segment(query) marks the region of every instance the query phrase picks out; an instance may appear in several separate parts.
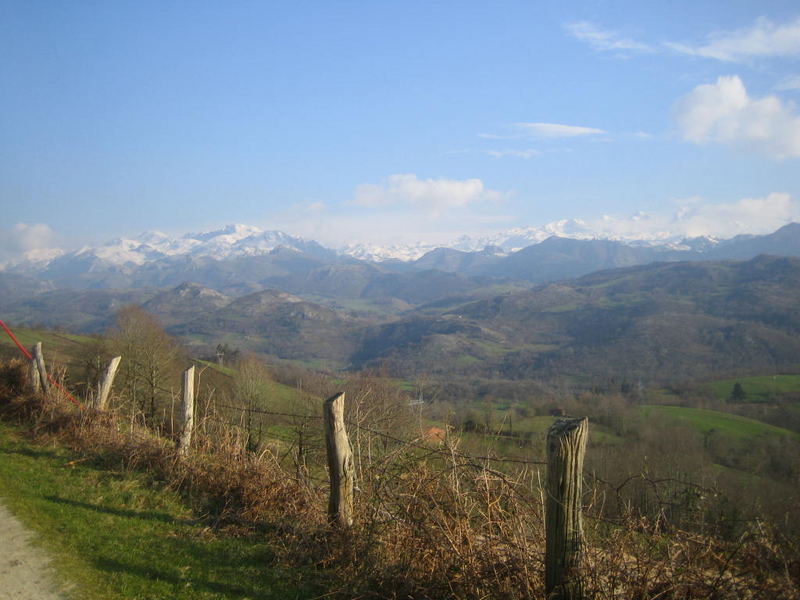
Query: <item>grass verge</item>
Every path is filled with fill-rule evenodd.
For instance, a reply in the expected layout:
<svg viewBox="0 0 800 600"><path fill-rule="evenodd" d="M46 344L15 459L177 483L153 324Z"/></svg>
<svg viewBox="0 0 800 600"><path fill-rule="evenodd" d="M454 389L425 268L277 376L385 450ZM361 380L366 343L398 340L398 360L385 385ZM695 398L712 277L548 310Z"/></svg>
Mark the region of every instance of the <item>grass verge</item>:
<svg viewBox="0 0 800 600"><path fill-rule="evenodd" d="M309 598L316 595L302 570L282 568L274 564L272 548L265 535L252 532L242 535L231 535L213 530L195 516L179 495L138 472L104 470L58 447L38 445L26 440L19 429L0 423L0 499L24 523L39 534L40 542L53 556L58 579L72 583L72 597L79 599L274 599Z"/></svg>

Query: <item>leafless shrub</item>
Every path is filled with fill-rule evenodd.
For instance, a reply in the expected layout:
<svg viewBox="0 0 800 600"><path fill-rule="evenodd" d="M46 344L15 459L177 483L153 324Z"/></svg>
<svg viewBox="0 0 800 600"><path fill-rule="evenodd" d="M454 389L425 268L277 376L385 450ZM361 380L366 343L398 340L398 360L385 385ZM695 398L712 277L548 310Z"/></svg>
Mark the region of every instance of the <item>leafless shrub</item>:
<svg viewBox="0 0 800 600"><path fill-rule="evenodd" d="M313 566L334 598L425 599L544 598L543 565L544 542L542 496L535 465L500 470L496 461L472 458L461 451L458 438L448 433L443 441L422 439L399 398L392 398L378 383L367 378L350 384L348 398L354 397L349 418L359 458L355 526L346 532L328 529L325 516L326 485L314 477L299 477L278 452L268 446L253 453L245 426L232 426L219 416L211 402L205 406L192 452L181 460L172 443L138 421L112 412L81 411L59 399L18 395L2 401L2 414L30 422L38 436L55 437L88 457L119 467L139 469L185 493L201 516L220 526L269 530L284 564ZM800 597L797 544L779 543L779 533L763 522L754 522L736 539L723 540L712 532L689 532L677 526L664 527L663 512L642 513L626 495L615 494L595 481L589 483L586 555L583 570L588 597L599 599L763 599ZM0 390L16 395L20 364L0 366ZM669 482L640 481L643 490ZM318 420L303 420L308 429L319 427ZM654 499L669 496L649 490Z"/></svg>

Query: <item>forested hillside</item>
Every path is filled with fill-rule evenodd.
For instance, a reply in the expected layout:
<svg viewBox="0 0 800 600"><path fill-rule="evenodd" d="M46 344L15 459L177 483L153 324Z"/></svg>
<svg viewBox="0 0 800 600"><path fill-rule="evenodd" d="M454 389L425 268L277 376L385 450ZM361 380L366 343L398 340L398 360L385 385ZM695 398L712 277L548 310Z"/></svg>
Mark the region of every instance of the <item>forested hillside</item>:
<svg viewBox="0 0 800 600"><path fill-rule="evenodd" d="M578 279L538 285L524 290L517 284L472 280L434 270L397 275L375 274L354 288L353 268L329 269L324 277L315 276L319 286L304 288L313 301L283 291L267 290L240 296L228 296L196 284L183 284L171 290L56 290L7 301L5 310L12 320L23 324L42 323L83 332L101 332L110 324L115 310L128 303L139 303L162 319L169 331L183 338L199 351L208 351L220 342L283 359L341 367L385 366L398 375L473 376L508 379L565 379L592 386L610 379L632 382L676 382L709 377L795 369L800 361L800 306L800 258L760 256L748 261L660 263L594 273ZM348 293L332 282L339 277L351 283ZM325 297L334 290L351 298ZM378 298L387 311L375 309Z"/></svg>

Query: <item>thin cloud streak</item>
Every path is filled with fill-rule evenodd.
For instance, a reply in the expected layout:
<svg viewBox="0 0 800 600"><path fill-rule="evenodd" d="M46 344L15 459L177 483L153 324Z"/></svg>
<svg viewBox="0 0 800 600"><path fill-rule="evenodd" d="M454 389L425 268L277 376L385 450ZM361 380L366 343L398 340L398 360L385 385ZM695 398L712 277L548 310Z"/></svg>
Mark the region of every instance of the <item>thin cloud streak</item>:
<svg viewBox="0 0 800 600"><path fill-rule="evenodd" d="M538 122L520 122L513 125L531 137L552 139L588 136L606 134L605 130L590 127Z"/></svg>
<svg viewBox="0 0 800 600"><path fill-rule="evenodd" d="M794 75L786 77L780 82L776 85L774 89L780 91L791 91L800 90L800 75Z"/></svg>
<svg viewBox="0 0 800 600"><path fill-rule="evenodd" d="M564 26L570 35L579 40L588 44L594 49L600 51L625 51L652 52L653 48L650 45L626 38L616 32L604 29L592 23L585 21L570 23Z"/></svg>
<svg viewBox="0 0 800 600"><path fill-rule="evenodd" d="M524 159L530 159L541 155L542 151L534 149L514 150L516 149L507 149L505 150L488 150L486 154L495 158L503 158L508 157Z"/></svg>
<svg viewBox="0 0 800 600"><path fill-rule="evenodd" d="M753 58L792 57L800 56L800 17L783 24L777 24L761 16L752 26L732 31L716 32L709 35L706 44L694 45L682 43L668 43L666 46L680 53L731 62L738 62Z"/></svg>

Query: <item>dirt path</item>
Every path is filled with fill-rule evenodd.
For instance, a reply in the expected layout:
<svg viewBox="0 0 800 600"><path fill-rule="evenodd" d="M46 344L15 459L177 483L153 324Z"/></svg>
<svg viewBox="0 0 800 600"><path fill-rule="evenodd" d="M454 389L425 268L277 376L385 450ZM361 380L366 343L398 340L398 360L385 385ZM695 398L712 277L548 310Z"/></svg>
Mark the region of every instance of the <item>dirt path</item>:
<svg viewBox="0 0 800 600"><path fill-rule="evenodd" d="M64 600L64 596L56 592L55 577L49 566L50 561L42 550L31 543L34 534L24 527L20 521L0 503L0 600Z"/></svg>

